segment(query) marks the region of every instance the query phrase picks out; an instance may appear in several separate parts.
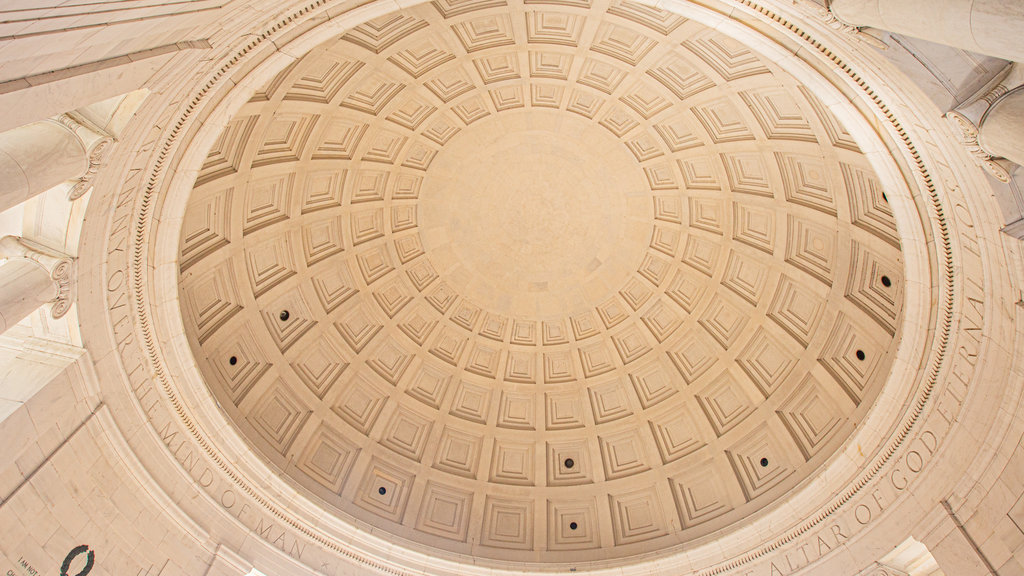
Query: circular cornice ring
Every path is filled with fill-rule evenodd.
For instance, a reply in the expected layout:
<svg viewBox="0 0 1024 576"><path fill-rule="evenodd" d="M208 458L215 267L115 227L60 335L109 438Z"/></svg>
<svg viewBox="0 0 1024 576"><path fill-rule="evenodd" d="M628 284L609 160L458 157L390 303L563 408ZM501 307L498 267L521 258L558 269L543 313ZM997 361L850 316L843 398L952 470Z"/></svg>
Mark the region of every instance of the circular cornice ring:
<svg viewBox="0 0 1024 576"><path fill-rule="evenodd" d="M131 268L135 307L135 321L140 329L152 371L164 395L182 425L222 473L232 478L236 488L261 503L270 514L336 553L376 568L398 573L418 569L411 566L401 568L395 563L400 559L429 562L436 568L465 573L470 568L414 554L400 554L385 561L359 555L340 543L329 540L307 525L305 521L291 517L262 496L265 488L249 485L224 459L203 433L200 424L192 420L190 402L183 402L169 375L183 370L181 366L168 367L165 363L166 352L158 343L157 330L163 331L163 323L170 322L179 336L182 332L180 317L159 309L174 288L174 267L162 259L156 258L157 287L154 299L147 288L150 277L150 260L154 255L148 248L156 209L165 210L164 202L159 195L174 192L187 194L194 172L182 171L170 182L163 174L181 144L179 140L190 128L194 111L201 109L207 95L218 92L217 87L235 65L244 62L247 56L256 53L261 43L282 34L305 18L315 18L314 12L324 4L318 3L305 8L245 46L221 68L195 94L171 129L167 130L155 160L147 163L151 168L132 228L134 235L131 245ZM934 186L926 164L894 114L860 76L806 33L754 2L729 2L750 15L769 20L778 32L794 34L798 41L831 59L847 77L849 83L859 85L877 109L877 114L888 119L892 131L901 139L905 154L911 159L917 179L924 184L938 235L940 290L941 302L935 328L937 343L932 351L927 376L918 390L910 414L903 419L896 436L870 464L864 462L867 471L851 488L820 509L820 513L768 543L760 546L732 561L707 567L702 574L718 574L746 564L779 548L811 530L829 516L835 514L876 477L914 430L914 424L925 410L937 378L948 367L943 364L953 327L954 283L952 274L955 260L954 246L941 196ZM261 65L252 72L230 92L231 96L221 95L218 111L205 118L203 128L189 135L197 142L207 142L207 146L191 146L179 159L178 166L196 166L201 162L210 141L219 132L219 124L211 118L228 118L231 107L229 100L239 101L283 65L285 58L279 56L277 64L272 63L273 57L268 56ZM282 47L296 57L329 36L379 12L366 7L366 18L333 23L330 30L310 30ZM700 15L725 33L736 33L741 25L709 10L699 9ZM916 342L901 348L899 365L904 372L913 373L914 357L926 343ZM155 243L160 251L174 250L178 229L172 225L170 231L161 231L161 240ZM907 261L908 277L920 281L928 277L926 258L917 258L915 276L911 276L911 261ZM913 211L908 198L904 198L900 231L905 232ZM764 45L754 47L780 57L779 47L764 40ZM383 551L390 545L368 536L364 544ZM676 11L692 13L699 10L690 5L676 7ZM895 169L889 166L878 174L891 178L895 176ZM875 159L882 163L882 146L874 146ZM833 88L828 101L841 107ZM902 384L906 390L913 378L907 378ZM882 395L895 394L891 385ZM237 448L243 444L235 439L232 443ZM671 564L671 560L665 559L659 565ZM642 569L643 565L638 563L630 568ZM910 238L924 243L924 237ZM899 409L889 406L890 414ZM162 234L169 234L172 240L167 240ZM691 552L700 552L699 544ZM187 374L191 380L198 375ZM913 312L920 318L920 310ZM853 108L847 103L847 112ZM211 404L207 409L217 410ZM151 430L154 439L157 431Z"/></svg>

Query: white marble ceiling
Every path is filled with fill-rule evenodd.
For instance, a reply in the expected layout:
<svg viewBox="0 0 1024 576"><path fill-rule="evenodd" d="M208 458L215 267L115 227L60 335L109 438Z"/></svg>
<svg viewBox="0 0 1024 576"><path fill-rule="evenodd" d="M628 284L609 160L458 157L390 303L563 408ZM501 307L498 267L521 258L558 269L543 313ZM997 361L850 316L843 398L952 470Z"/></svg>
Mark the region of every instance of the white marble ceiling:
<svg viewBox="0 0 1024 576"><path fill-rule="evenodd" d="M482 561L557 563L615 559L667 551L747 518L813 475L862 420L887 376L899 337L904 284L895 223L881 186L841 123L785 71L734 40L682 17L630 1L441 0L370 21L308 54L259 91L227 125L198 177L184 222L180 249L181 301L193 352L210 388L244 436L287 480L303 486L337 517L442 555L471 555Z"/></svg>

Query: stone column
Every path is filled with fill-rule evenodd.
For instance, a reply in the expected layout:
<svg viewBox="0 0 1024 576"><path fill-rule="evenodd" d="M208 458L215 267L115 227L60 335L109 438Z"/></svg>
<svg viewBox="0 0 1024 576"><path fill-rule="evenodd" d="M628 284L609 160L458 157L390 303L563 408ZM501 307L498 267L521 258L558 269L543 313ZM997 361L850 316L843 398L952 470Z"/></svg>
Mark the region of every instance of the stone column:
<svg viewBox="0 0 1024 576"><path fill-rule="evenodd" d="M0 133L0 212L13 207L61 183L70 181L69 198L73 200L83 194L88 188L88 180L96 170L100 156L111 140L87 128L66 114L55 118L33 123Z"/></svg>
<svg viewBox="0 0 1024 576"><path fill-rule="evenodd" d="M72 277L73 260L69 257L54 253L32 244L18 237L6 236L0 239L0 257L6 258L6 262L0 265L0 333L4 332L45 304L51 304L51 313L54 318L60 318L69 310L72 300Z"/></svg>
<svg viewBox="0 0 1024 576"><path fill-rule="evenodd" d="M983 149L995 156L1005 158L1019 165L1024 165L1024 141L1022 137L1024 133L1024 84L1008 91L997 98L986 111L982 117L978 127L979 131L978 142Z"/></svg>
<svg viewBox="0 0 1024 576"><path fill-rule="evenodd" d="M1024 66L1014 63L977 94L953 110L948 111L945 115L959 131L962 143L984 169L1000 182L1010 183L1014 164L1024 164L1024 144L1019 137L1024 131Z"/></svg>
<svg viewBox="0 0 1024 576"><path fill-rule="evenodd" d="M871 27L1012 61L1024 61L1024 4L1018 0L831 0L829 7L832 14L842 23L857 27Z"/></svg>

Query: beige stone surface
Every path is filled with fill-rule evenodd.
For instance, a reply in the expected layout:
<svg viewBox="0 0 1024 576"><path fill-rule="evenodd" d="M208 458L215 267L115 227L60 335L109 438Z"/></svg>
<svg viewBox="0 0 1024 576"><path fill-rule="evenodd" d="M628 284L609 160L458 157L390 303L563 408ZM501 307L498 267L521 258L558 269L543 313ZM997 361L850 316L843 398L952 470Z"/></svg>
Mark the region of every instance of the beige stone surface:
<svg viewBox="0 0 1024 576"><path fill-rule="evenodd" d="M1019 241L998 231L1004 221L990 184L939 111L864 33L841 27L812 2L730 0L637 2L441 0L429 3L233 0L221 6L206 2L99 5L11 6L0 43L0 77L18 79L181 41L207 40L210 49L181 50L144 83L148 92L95 169L92 192L72 204L58 187L17 208L23 234L78 259L76 303L61 323L42 322L43 309L1 338L0 572L57 574L70 550L85 544L96 556L90 576L365 574L509 576L514 574L887 575L1020 574L1024 565L1024 492ZM88 72L80 77L83 94L103 91ZM28 111L54 104L45 93Z"/></svg>
<svg viewBox="0 0 1024 576"><path fill-rule="evenodd" d="M430 166L417 207L421 242L434 267L466 298L494 313L525 318L554 317L583 312L604 302L641 259L653 229L653 194L633 156L613 135L580 117L539 108L485 119L458 134L440 150Z"/></svg>

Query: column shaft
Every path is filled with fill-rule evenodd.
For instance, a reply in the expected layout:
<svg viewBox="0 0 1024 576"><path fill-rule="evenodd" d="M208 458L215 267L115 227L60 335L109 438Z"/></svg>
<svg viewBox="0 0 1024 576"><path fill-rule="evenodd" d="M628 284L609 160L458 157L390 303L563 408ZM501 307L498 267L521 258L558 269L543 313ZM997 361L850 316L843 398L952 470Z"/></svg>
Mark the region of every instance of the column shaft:
<svg viewBox="0 0 1024 576"><path fill-rule="evenodd" d="M30 124L0 133L0 212L5 210L39 194L62 182L83 176L88 167L88 152L85 145L76 133L54 121L49 120Z"/></svg>
<svg viewBox="0 0 1024 576"><path fill-rule="evenodd" d="M33 261L25 259L12 259L0 265L0 334L25 318L44 304L54 299L57 295L57 287L43 266Z"/></svg>

